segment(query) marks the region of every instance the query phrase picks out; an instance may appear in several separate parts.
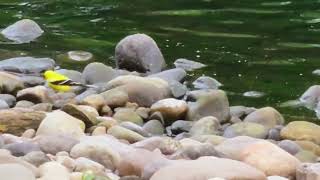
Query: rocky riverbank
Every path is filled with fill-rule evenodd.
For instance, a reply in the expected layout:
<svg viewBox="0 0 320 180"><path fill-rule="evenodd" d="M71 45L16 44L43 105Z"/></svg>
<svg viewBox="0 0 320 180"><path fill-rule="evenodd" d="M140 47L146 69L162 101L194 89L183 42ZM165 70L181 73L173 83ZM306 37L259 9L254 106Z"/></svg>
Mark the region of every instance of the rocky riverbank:
<svg viewBox="0 0 320 180"><path fill-rule="evenodd" d="M149 36L142 34L137 34L126 37L120 41L115 49L116 68L92 61L92 54L85 52L72 51L65 56L64 61L87 62L88 64L82 72L68 69L57 69L56 61L49 58L17 57L0 61L0 124L0 178L11 180L134 180L265 180L283 180L287 179L308 180L318 180L320 176L320 126L306 121L296 121L286 124L282 114L272 107L254 108L229 104L227 94L219 88L223 85L213 78L205 76L200 77L188 87L184 82L188 72L206 66L200 63L184 59L175 60L175 69L167 69L165 60L155 41ZM97 86L89 89L78 87L67 93L56 92L48 87L44 79L38 74L49 69L54 69L76 81ZM44 32L33 21L25 20L18 23L17 29L27 27L30 36L19 35L20 31L16 31L14 25L1 33L8 38L19 43L27 43L40 36ZM317 105L320 89L316 86L308 90L301 99Z"/></svg>

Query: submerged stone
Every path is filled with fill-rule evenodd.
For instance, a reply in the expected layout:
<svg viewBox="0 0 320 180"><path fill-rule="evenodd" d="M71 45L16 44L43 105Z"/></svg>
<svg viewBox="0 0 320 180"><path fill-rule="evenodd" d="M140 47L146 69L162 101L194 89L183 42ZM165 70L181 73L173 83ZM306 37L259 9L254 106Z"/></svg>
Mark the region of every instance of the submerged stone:
<svg viewBox="0 0 320 180"><path fill-rule="evenodd" d="M1 32L2 35L8 39L16 42L17 43L28 43L35 40L37 38L41 36L44 31L41 28L37 23L32 20L28 19L23 19L9 26L3 30Z"/></svg>
<svg viewBox="0 0 320 180"><path fill-rule="evenodd" d="M182 58L179 59L177 59L174 63L174 64L176 67L177 68L181 68L187 71L190 71L198 69L199 69L207 66L201 63L197 62Z"/></svg>
<svg viewBox="0 0 320 180"><path fill-rule="evenodd" d="M211 77L205 76L201 76L192 83L193 84L195 88L200 89L217 89L221 86L223 85L215 79Z"/></svg>

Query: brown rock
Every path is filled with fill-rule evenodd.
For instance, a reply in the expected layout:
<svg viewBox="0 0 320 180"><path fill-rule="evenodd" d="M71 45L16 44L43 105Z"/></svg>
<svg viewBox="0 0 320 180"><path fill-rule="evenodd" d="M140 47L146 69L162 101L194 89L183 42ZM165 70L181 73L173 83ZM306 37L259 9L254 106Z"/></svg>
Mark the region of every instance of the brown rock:
<svg viewBox="0 0 320 180"><path fill-rule="evenodd" d="M25 130L30 129L36 129L44 118L46 117L45 113L28 109L19 108L16 109L0 110L0 132L5 133L11 133L17 135L21 135Z"/></svg>
<svg viewBox="0 0 320 180"><path fill-rule="evenodd" d="M38 86L34 87L28 88L22 90L17 93L17 101L24 100L30 101L37 104L38 103L49 103L52 101L50 97L49 96L48 90L46 87L42 86Z"/></svg>
<svg viewBox="0 0 320 180"><path fill-rule="evenodd" d="M281 130L281 136L283 139L298 140L304 140L311 141L319 145L320 145L320 126L317 125L313 123L304 121L295 121L291 122Z"/></svg>

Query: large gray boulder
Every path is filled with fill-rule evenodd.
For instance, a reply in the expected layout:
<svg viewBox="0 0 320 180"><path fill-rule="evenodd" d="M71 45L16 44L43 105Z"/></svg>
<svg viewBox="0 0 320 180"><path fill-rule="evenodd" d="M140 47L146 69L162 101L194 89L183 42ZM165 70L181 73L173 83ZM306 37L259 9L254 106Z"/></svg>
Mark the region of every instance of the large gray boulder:
<svg viewBox="0 0 320 180"><path fill-rule="evenodd" d="M49 69L53 69L55 65L55 61L52 59L48 58L44 58L24 57L15 57L17 58L12 58L0 61L0 70L12 71L22 73L39 73Z"/></svg>
<svg viewBox="0 0 320 180"><path fill-rule="evenodd" d="M28 43L34 40L40 36L41 36L44 31L41 28L37 23L29 19L23 19L9 26L3 30L1 32L2 35L8 39L16 42L17 43Z"/></svg>
<svg viewBox="0 0 320 180"><path fill-rule="evenodd" d="M116 47L115 52L116 66L121 69L126 69L130 71L135 71L144 73L147 72L156 73L161 71L166 65L165 61L162 54L155 41L150 37L144 34L135 34L126 37L119 42Z"/></svg>

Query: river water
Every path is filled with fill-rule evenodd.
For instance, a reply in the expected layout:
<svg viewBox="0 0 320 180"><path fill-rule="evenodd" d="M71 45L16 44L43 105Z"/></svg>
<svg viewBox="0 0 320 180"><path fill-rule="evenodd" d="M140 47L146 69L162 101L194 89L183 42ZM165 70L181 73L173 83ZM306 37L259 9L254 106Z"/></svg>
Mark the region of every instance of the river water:
<svg viewBox="0 0 320 180"><path fill-rule="evenodd" d="M320 81L320 76L313 75L312 71L320 67L320 0L294 0L290 1L250 0L149 0L36 0L29 1L6 0L0 0L0 30L20 19L27 18L33 19L44 29L45 34L34 43L18 45L9 45L0 42L0 59L24 55L56 58L60 55L72 50L84 50L93 53L96 60L114 66L113 54L116 43L127 35L135 33L145 33L153 37L160 47L169 66L173 67L173 61L178 58L185 58L205 63L207 67L189 74L189 81L203 74L215 78L223 84L222 88L228 92L229 100L232 105L242 105L258 107L272 106L278 109L288 120L315 120L315 113L305 108L279 107L284 101L297 99L309 86L316 84ZM243 96L243 92L256 91L266 93L263 97L256 98ZM81 70L85 64L61 63L60 67Z"/></svg>

